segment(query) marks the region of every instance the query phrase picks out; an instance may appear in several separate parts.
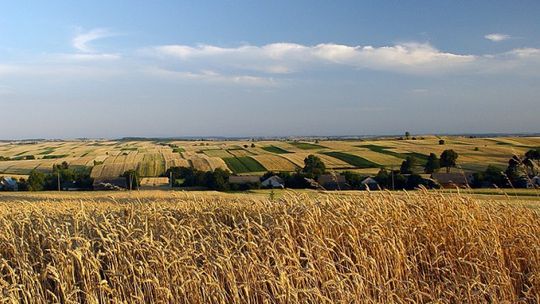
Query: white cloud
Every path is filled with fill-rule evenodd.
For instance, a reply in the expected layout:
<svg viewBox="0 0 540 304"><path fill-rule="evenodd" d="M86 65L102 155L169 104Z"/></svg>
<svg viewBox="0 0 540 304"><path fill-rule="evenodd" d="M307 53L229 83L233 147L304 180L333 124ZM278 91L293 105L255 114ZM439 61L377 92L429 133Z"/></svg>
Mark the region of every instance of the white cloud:
<svg viewBox="0 0 540 304"><path fill-rule="evenodd" d="M204 64L277 74L290 73L307 67L320 66L331 64L363 69L385 70L401 72L418 73L449 70L474 61L477 57L473 55L464 55L442 52L428 44L410 43L382 47L364 46L351 46L335 44L321 44L313 46L307 46L291 43L274 43L261 46L246 45L233 48L225 48L208 45L201 45L194 47L183 45L168 45L155 47L153 51L160 56L173 57L186 62L192 62Z"/></svg>
<svg viewBox="0 0 540 304"><path fill-rule="evenodd" d="M506 34L496 33L491 33L493 34L488 34L484 36L484 38L494 42L500 42L511 38L511 36Z"/></svg>
<svg viewBox="0 0 540 304"><path fill-rule="evenodd" d="M97 28L98 29L93 29L87 32L81 33L75 36L72 40L72 44L74 48L81 52L90 53L95 52L89 44L93 41L104 38L109 37L114 35L107 29Z"/></svg>
<svg viewBox="0 0 540 304"><path fill-rule="evenodd" d="M147 74L148 74L160 77L164 77L175 80L189 80L204 81L216 83L229 84L253 86L274 86L278 83L272 78L262 77L247 75L223 75L215 71L207 70L196 72L175 71L159 68L150 68L146 70Z"/></svg>

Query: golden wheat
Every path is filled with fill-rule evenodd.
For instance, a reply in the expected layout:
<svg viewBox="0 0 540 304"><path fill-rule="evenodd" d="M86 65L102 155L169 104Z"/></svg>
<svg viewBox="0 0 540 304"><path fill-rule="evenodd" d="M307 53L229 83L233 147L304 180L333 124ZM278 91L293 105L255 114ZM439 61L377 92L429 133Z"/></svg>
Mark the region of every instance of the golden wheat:
<svg viewBox="0 0 540 304"><path fill-rule="evenodd" d="M258 196L169 192L140 193L50 194L0 195L0 298L3 303L330 303L404 303L427 302L454 303L537 303L540 299L540 216L535 210L502 202L482 201L459 195L422 192L411 193L305 194L290 192L275 200Z"/></svg>

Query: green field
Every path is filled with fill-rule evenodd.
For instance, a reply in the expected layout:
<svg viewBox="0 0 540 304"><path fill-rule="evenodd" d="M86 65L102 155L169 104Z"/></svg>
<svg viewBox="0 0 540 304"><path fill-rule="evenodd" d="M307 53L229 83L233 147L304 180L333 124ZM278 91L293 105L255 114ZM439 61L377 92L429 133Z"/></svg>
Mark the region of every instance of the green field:
<svg viewBox="0 0 540 304"><path fill-rule="evenodd" d="M273 146L268 146L262 147L262 149L268 152L278 154L284 154L293 153L291 152L276 146L272 145Z"/></svg>
<svg viewBox="0 0 540 304"><path fill-rule="evenodd" d="M289 142L289 144L296 147L297 148L304 150L325 149L326 147L316 144L309 143L305 142Z"/></svg>
<svg viewBox="0 0 540 304"><path fill-rule="evenodd" d="M38 153L40 155L47 155L53 153L55 150L55 148L46 148L46 149Z"/></svg>
<svg viewBox="0 0 540 304"><path fill-rule="evenodd" d="M339 159L355 167L363 169L366 168L377 168L382 166L366 159L355 155L348 154L343 152L332 151L330 152L323 152L323 154Z"/></svg>
<svg viewBox="0 0 540 304"><path fill-rule="evenodd" d="M257 161L250 157L231 157L229 158L223 158L223 159L229 168L234 173L240 173L261 172L266 171L266 169Z"/></svg>

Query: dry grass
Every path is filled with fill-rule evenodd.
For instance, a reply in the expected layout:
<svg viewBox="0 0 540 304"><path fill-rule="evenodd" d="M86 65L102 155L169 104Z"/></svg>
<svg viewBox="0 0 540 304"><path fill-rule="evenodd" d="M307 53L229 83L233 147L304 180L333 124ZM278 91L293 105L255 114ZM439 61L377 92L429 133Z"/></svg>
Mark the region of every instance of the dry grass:
<svg viewBox="0 0 540 304"><path fill-rule="evenodd" d="M142 192L143 193L45 194L5 195L0 200L0 273L0 291L4 303L266 303L406 303L423 302L458 303L537 303L540 298L540 216L535 210L493 201L485 202L454 194L416 193L311 194L287 193L275 202L256 196L204 193Z"/></svg>

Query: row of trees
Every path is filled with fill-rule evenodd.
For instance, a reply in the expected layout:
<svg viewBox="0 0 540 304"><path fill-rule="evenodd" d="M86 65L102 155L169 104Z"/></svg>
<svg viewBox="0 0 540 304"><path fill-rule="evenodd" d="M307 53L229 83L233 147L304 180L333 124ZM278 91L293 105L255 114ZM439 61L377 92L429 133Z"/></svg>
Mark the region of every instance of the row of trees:
<svg viewBox="0 0 540 304"><path fill-rule="evenodd" d="M23 191L27 190L32 191L55 190L66 188L73 188L91 190L92 188L93 180L90 176L90 169L86 167L70 167L66 161L57 165L53 165L53 169L51 173L44 173L39 171L33 170L30 174L27 180L20 179L18 182L19 191Z"/></svg>
<svg viewBox="0 0 540 304"><path fill-rule="evenodd" d="M424 166L424 173L430 174L435 172L442 168L446 168L446 172L449 173L451 168L457 166L458 153L451 149L449 150L444 150L441 154L439 159L436 154L430 153ZM413 174L415 169L418 165L418 160L413 156L407 156L405 160L401 163L400 172L402 174Z"/></svg>

